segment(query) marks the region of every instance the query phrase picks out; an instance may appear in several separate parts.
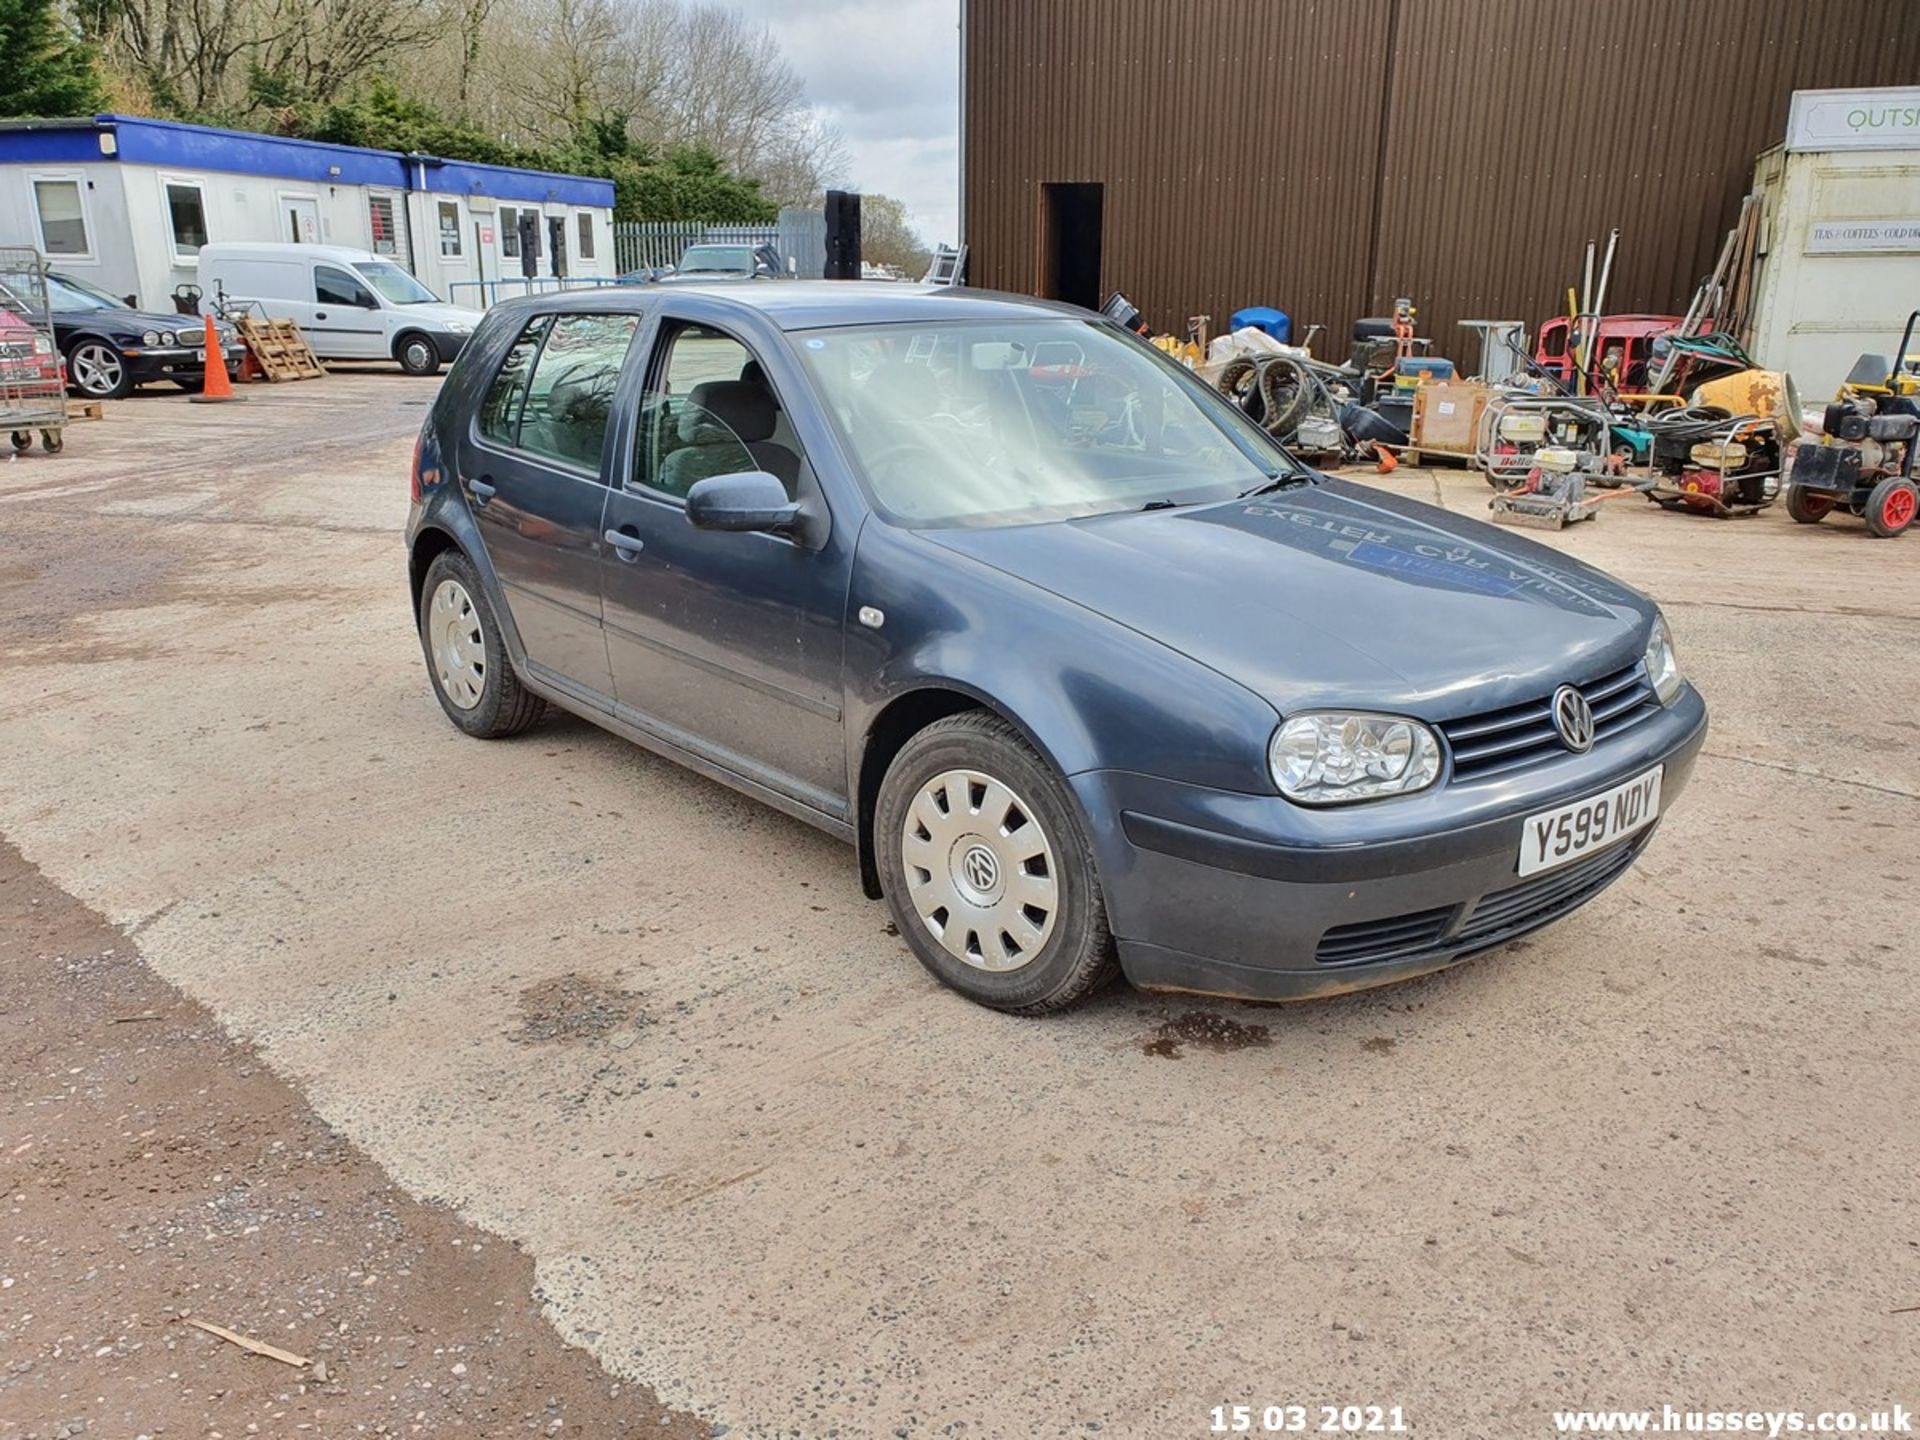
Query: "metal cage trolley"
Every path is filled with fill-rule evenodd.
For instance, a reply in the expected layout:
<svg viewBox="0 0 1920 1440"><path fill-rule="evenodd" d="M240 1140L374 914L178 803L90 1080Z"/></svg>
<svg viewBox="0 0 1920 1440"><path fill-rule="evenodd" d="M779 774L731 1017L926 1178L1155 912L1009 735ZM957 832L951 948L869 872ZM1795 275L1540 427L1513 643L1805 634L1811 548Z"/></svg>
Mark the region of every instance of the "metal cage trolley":
<svg viewBox="0 0 1920 1440"><path fill-rule="evenodd" d="M33 248L0 246L0 430L8 434L15 454L29 452L37 431L44 450L51 455L63 449L67 410L62 359L55 340L44 259Z"/></svg>

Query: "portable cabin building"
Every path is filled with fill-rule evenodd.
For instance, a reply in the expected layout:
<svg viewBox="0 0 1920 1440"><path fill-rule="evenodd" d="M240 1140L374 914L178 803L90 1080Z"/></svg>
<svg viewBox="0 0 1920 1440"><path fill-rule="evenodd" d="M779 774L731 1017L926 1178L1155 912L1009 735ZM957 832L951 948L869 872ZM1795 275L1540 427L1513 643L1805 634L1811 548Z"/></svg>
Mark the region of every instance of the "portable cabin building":
<svg viewBox="0 0 1920 1440"><path fill-rule="evenodd" d="M613 185L607 180L104 113L90 118L0 121L0 244L35 245L57 267L117 295L133 294L147 309L164 308L176 286L194 283L199 246L216 240L338 244L390 256L443 298L481 309L494 295L493 281L521 276L529 251L538 276L610 277L614 274Z"/></svg>

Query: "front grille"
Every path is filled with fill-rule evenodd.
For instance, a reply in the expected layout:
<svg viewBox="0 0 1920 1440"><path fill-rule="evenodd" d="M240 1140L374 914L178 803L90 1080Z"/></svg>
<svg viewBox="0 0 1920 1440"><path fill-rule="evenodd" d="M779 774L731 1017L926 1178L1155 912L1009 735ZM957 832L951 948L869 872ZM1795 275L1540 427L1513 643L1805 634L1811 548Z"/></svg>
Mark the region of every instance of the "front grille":
<svg viewBox="0 0 1920 1440"><path fill-rule="evenodd" d="M1441 728L1453 757L1452 780L1475 780L1535 765L1569 753L1551 722L1551 695L1538 700L1441 724ZM1596 747L1659 712L1659 704L1639 663L1579 686L1594 714Z"/></svg>
<svg viewBox="0 0 1920 1440"><path fill-rule="evenodd" d="M1415 913L1333 927L1324 933L1316 950L1316 959L1323 964L1339 964L1388 958L1400 952L1417 952L1435 945L1452 919L1457 907L1450 906Z"/></svg>
<svg viewBox="0 0 1920 1440"><path fill-rule="evenodd" d="M1461 906L1448 906L1333 927L1324 933L1315 953L1319 964L1346 965L1422 958L1482 948L1548 923L1588 901L1624 872L1644 848L1652 834L1650 830L1577 862L1483 896L1467 910L1464 920L1454 928Z"/></svg>
<svg viewBox="0 0 1920 1440"><path fill-rule="evenodd" d="M1642 850L1650 832L1645 833L1562 868L1537 875L1507 889L1487 894L1475 905L1449 943L1450 949L1475 944L1512 930L1535 926L1577 907L1624 872Z"/></svg>

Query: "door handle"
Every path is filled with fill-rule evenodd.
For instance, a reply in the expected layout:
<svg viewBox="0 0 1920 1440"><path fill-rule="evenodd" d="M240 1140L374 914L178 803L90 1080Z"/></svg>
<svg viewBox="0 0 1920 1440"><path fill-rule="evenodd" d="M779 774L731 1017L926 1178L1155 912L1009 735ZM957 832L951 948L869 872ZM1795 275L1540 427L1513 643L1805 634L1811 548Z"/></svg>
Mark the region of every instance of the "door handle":
<svg viewBox="0 0 1920 1440"><path fill-rule="evenodd" d="M323 321L328 317L324 311L316 311L314 316L315 320Z"/></svg>
<svg viewBox="0 0 1920 1440"><path fill-rule="evenodd" d="M616 552L618 558L624 561L631 562L637 558L644 545L639 536L629 529L609 529L605 530L603 538Z"/></svg>
<svg viewBox="0 0 1920 1440"><path fill-rule="evenodd" d="M496 487L483 477L478 479L469 479L467 483L470 493L478 504L485 505L496 493Z"/></svg>

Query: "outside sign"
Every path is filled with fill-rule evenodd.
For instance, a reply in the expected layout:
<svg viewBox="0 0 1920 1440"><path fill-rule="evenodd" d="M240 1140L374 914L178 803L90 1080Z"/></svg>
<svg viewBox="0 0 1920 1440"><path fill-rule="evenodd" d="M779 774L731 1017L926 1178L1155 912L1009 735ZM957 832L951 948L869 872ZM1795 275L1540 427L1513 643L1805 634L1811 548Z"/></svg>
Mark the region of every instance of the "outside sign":
<svg viewBox="0 0 1920 1440"><path fill-rule="evenodd" d="M1810 226L1804 250L1808 254L1920 253L1920 216L1895 219L1866 219L1817 222Z"/></svg>
<svg viewBox="0 0 1920 1440"><path fill-rule="evenodd" d="M1785 147L1790 152L1920 148L1920 87L1797 91L1792 96Z"/></svg>

